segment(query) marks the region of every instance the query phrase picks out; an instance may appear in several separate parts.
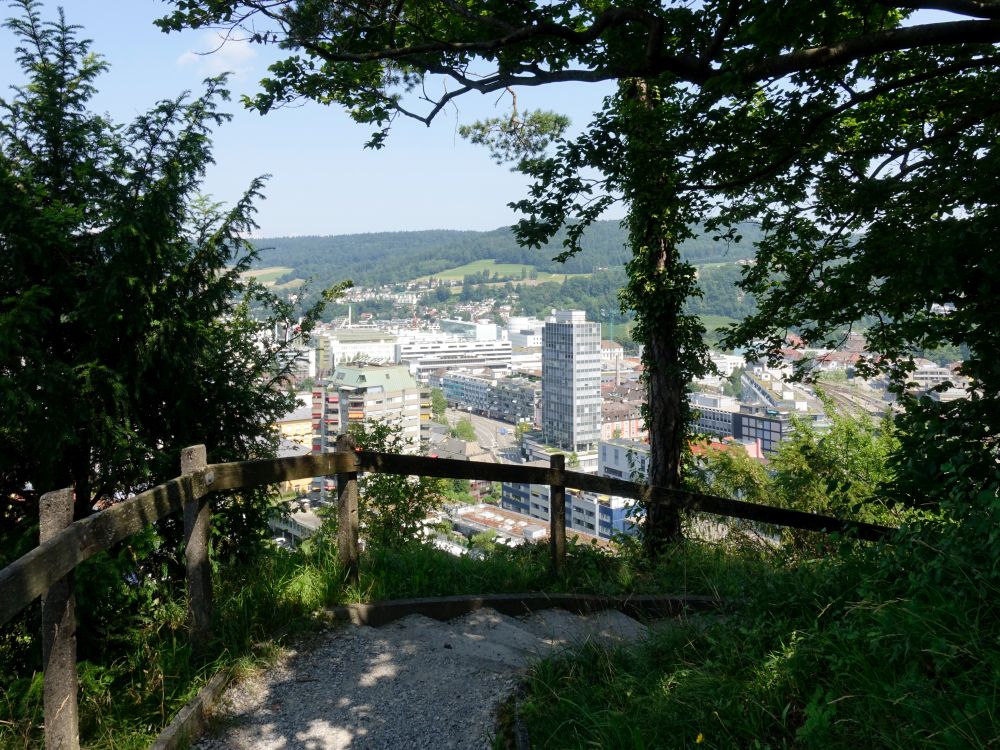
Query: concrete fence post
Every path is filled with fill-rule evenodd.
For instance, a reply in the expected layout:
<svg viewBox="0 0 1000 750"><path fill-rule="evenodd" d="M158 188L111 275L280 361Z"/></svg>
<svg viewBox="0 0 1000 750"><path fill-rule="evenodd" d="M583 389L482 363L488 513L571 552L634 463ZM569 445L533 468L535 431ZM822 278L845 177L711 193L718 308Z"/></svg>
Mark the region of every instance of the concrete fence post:
<svg viewBox="0 0 1000 750"><path fill-rule="evenodd" d="M212 586L209 556L209 541L211 522L211 510L206 498L196 491L196 497L186 500L183 509L187 595L187 614L189 638L194 653L200 655L206 652L212 639ZM205 469L207 465L207 452L204 444L183 448L181 455L181 476L189 476Z"/></svg>
<svg viewBox="0 0 1000 750"><path fill-rule="evenodd" d="M43 693L45 746L50 750L79 750L78 701L78 681L76 659L74 573L71 572L51 586L41 599L44 684ZM40 500L40 542L44 543L72 523L74 515L74 494L72 488L45 493Z"/></svg>
<svg viewBox="0 0 1000 750"><path fill-rule="evenodd" d="M338 558L350 581L357 582L359 573L359 555L358 546L359 524L357 471L336 474L338 501ZM351 462L355 460L356 441L353 435L345 433L338 436L336 443L336 452L350 457Z"/></svg>
<svg viewBox="0 0 1000 750"><path fill-rule="evenodd" d="M550 517L550 549L553 574L560 574L564 571L566 552L566 521L565 498L565 456L561 454L552 454L550 458L550 469L557 474L559 481L550 485L549 499Z"/></svg>

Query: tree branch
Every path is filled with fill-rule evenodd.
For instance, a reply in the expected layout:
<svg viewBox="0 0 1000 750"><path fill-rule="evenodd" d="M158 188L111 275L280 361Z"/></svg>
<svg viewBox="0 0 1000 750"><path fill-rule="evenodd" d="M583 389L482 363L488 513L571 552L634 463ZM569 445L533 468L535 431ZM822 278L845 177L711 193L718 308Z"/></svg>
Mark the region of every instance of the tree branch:
<svg viewBox="0 0 1000 750"><path fill-rule="evenodd" d="M751 174L741 178L714 183L700 183L696 185L686 185L686 187L712 191L725 191L743 187L775 175L794 160L809 143L808 138L817 132L824 123L862 104L889 93L921 84L942 76L974 70L985 67L1000 65L1000 57L995 56L961 61L947 65L857 93L838 105L820 114L807 123L803 132L804 137L797 144L789 145L777 159L754 170Z"/></svg>
<svg viewBox="0 0 1000 750"><path fill-rule="evenodd" d="M707 67L716 56L723 48L726 37L735 25L738 19L738 16L741 5L741 0L731 0L721 21L711 41L699 58L700 62Z"/></svg>
<svg viewBox="0 0 1000 750"><path fill-rule="evenodd" d="M755 63L740 71L747 82L755 82L805 71L835 66L880 53L938 45L979 43L987 44L1000 42L1000 22L986 20L933 23L878 32L847 40L836 44L806 49L780 55Z"/></svg>
<svg viewBox="0 0 1000 750"><path fill-rule="evenodd" d="M917 10L921 9L946 11L966 16L988 19L1000 19L1000 3L995 0L914 0L910 2L887 2L883 0L883 4L895 8Z"/></svg>
<svg viewBox="0 0 1000 750"><path fill-rule="evenodd" d="M464 90L490 93L514 86L537 86L560 82L592 82L669 75L698 86L723 75L734 75L747 86L801 72L848 64L858 59L895 51L953 44L995 44L1000 42L1000 2L996 0L878 0L892 8L934 8L986 20L950 21L876 31L826 45L777 54L754 61L712 65L739 24L743 0L730 0L707 46L698 55L681 52L682 44L667 24L667 16L638 7L613 7L594 16L589 26L578 27L549 20L542 13L527 12L518 25L493 15L481 16L458 0L443 0L446 12L460 18L464 26L448 39L435 38L432 30L419 28L420 16L407 18L399 0L390 5L391 33L370 38L337 26L335 19L328 35L309 29L295 29L294 17L283 13L290 0L245 0L234 5L248 9L234 23L245 24L255 12L269 19L283 31L283 44L297 46L330 65L403 64L416 74L437 73L459 81ZM633 27L645 30L644 55L585 55L589 47L600 44L610 30ZM511 54L502 67L476 81L463 74L462 65L473 57L494 59L501 53L521 49L523 54ZM578 67L546 67L545 56L531 45L556 41ZM332 1L333 11L368 15L370 5ZM417 118L429 123L445 103L461 94L453 92L437 102L429 114ZM603 60L598 65L579 64L588 57ZM397 31L415 42L399 44ZM235 21L219 16L214 21L232 25ZM210 23L201 18L195 25Z"/></svg>

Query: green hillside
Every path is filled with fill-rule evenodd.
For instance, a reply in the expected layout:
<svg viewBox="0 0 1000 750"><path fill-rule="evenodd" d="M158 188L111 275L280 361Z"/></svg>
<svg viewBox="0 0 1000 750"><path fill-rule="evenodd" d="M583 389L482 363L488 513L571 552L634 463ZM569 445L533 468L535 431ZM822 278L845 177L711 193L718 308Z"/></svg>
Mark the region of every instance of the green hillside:
<svg viewBox="0 0 1000 750"><path fill-rule="evenodd" d="M471 262L430 275L421 277L417 280L427 280L431 278L448 281L462 281L467 276L488 271L494 278L519 280L527 277L534 271L532 280L540 282L559 280L576 276L584 276L590 274L578 274L556 273L535 270L533 265L522 263L499 263L492 259L485 259Z"/></svg>
<svg viewBox="0 0 1000 750"><path fill-rule="evenodd" d="M561 241L538 250L519 247L510 229L506 227L486 232L439 230L327 236L309 236L260 239L254 242L261 252L257 267L288 267L287 276L274 280L279 283L296 278L312 279L314 286L324 286L348 279L363 285L399 282L436 274L473 262L492 259L498 264L526 264L541 272L556 274L588 274L600 269L622 266L630 256L625 246L626 235L617 221L602 221L594 224L585 234L582 252L562 264L551 259L561 250ZM681 250L688 260L695 264L729 262L753 256L752 241L759 237L758 227L748 225L743 228L744 242L737 244L719 243L704 235L685 242Z"/></svg>

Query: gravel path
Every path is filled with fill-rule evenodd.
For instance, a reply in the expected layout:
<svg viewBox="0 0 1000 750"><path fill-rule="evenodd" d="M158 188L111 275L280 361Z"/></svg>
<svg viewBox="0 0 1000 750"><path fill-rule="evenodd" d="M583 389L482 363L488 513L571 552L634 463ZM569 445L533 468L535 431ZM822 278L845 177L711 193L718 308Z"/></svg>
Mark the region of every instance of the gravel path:
<svg viewBox="0 0 1000 750"><path fill-rule="evenodd" d="M555 649L593 637L624 639L642 637L646 628L616 611L583 618L560 610L546 610L521 620L484 609L446 624L416 614L380 628L349 626L332 629L300 651L292 651L267 672L228 688L215 714L221 720L214 735L204 738L195 747L201 750L215 750L223 748L342 750L365 748L490 748L496 705L509 695L527 664Z"/></svg>

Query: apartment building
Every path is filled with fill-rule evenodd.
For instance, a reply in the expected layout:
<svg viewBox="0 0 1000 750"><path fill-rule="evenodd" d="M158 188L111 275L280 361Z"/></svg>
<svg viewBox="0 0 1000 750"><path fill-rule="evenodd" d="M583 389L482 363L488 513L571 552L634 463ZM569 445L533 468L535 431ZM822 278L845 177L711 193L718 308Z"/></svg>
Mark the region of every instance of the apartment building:
<svg viewBox="0 0 1000 750"><path fill-rule="evenodd" d="M566 529L603 539L609 539L620 533L631 533L633 529L628 516L633 500L572 489L566 489ZM502 486L501 508L519 513L549 524L550 514L550 489L548 485L540 485L504 482ZM543 462L534 462L538 465L548 465Z"/></svg>
<svg viewBox="0 0 1000 750"><path fill-rule="evenodd" d="M430 390L417 383L405 366L366 364L339 365L328 381L321 381L314 386L312 404L312 451L317 453L335 450L337 435L348 431L351 424L362 424L368 421L380 421L399 425L404 439L410 440L410 451L419 451L423 430L430 424L431 412ZM318 477L313 484L314 489L333 490L333 479L328 477L323 484Z"/></svg>
<svg viewBox="0 0 1000 750"><path fill-rule="evenodd" d="M534 424L536 407L540 398L540 386L524 378L491 378L458 372L446 374L442 379L442 390L448 402L471 412L514 424L524 421Z"/></svg>
<svg viewBox="0 0 1000 750"><path fill-rule="evenodd" d="M642 411L642 402L630 401L605 401L602 405L602 419L601 440L608 440L619 438L642 440L646 438L648 433Z"/></svg>
<svg viewBox="0 0 1000 750"><path fill-rule="evenodd" d="M542 426L546 443L552 446L576 453L594 451L601 435L601 371L600 324L587 321L583 310L559 310L547 319L543 331L542 366Z"/></svg>

